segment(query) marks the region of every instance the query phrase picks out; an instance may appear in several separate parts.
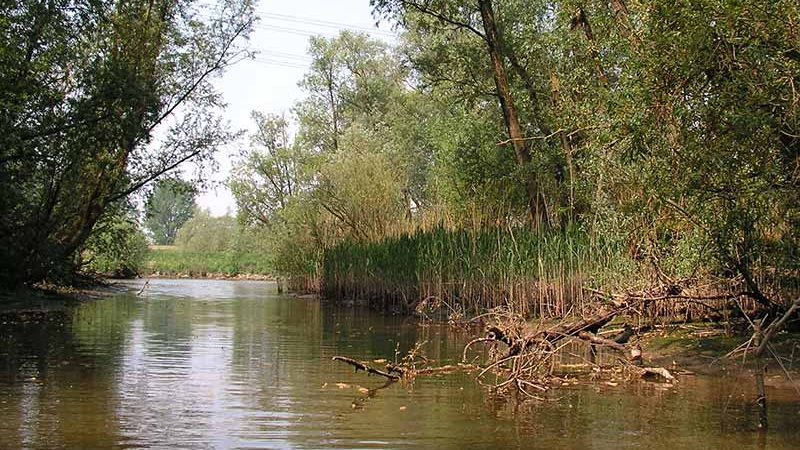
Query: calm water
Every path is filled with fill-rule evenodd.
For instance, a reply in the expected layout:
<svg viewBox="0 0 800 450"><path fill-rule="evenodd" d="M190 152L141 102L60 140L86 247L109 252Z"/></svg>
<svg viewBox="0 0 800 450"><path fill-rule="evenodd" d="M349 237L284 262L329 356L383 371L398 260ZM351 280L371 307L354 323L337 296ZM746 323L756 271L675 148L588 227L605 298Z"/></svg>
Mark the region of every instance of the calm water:
<svg viewBox="0 0 800 450"><path fill-rule="evenodd" d="M561 401L545 403L519 402L489 397L467 374L418 379L413 385L394 384L365 399L355 385L376 389L383 379L353 373L350 367L329 361L333 355L393 359L397 345L402 353L419 340L427 340L427 356L445 364L458 359L466 336L442 327L418 327L413 321L383 316L361 309L335 309L318 301L277 295L273 284L254 282L152 280L142 296L125 295L82 304L46 323L22 325L0 324L0 448L348 448L492 448L603 449L800 448L800 410L795 393L773 390L771 394L771 430L766 436L753 432L755 417L749 386L727 379L685 378L676 389L661 390L652 384L582 387L556 392Z"/></svg>

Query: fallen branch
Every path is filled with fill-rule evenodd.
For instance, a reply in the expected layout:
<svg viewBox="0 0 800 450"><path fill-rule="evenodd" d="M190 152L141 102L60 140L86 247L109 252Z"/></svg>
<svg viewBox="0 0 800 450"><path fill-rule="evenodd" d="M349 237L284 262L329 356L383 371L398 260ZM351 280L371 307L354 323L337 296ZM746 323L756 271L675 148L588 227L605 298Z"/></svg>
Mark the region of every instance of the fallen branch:
<svg viewBox="0 0 800 450"><path fill-rule="evenodd" d="M382 376L388 379L396 381L400 379L400 377L387 372L376 369L365 364L348 357L340 356L335 356L331 359L335 361L340 361L355 367L355 371L362 370L370 374L374 374Z"/></svg>
<svg viewBox="0 0 800 450"><path fill-rule="evenodd" d="M648 367L646 368L640 368L639 371L640 376L644 379L652 378L654 376L658 376L671 383L677 382L677 380L667 369L659 367Z"/></svg>
<svg viewBox="0 0 800 450"><path fill-rule="evenodd" d="M793 302L792 306L785 312L781 318L772 322L766 329L763 334L763 337L756 349L755 356L758 357L762 355L766 349L770 341L775 334L782 329L785 324L798 309L800 309L800 298Z"/></svg>
<svg viewBox="0 0 800 450"><path fill-rule="evenodd" d="M442 374L451 373L464 370L465 371L473 370L477 370L479 368L477 366L470 364L457 364L453 365L448 365L437 367L425 368L413 371L414 376L429 375Z"/></svg>
<svg viewBox="0 0 800 450"><path fill-rule="evenodd" d="M473 344L481 342L494 342L496 339L492 337L485 337L481 338L477 338L472 340L466 344L463 350L462 355L462 362L466 363L467 359L467 352L468 350Z"/></svg>
<svg viewBox="0 0 800 450"><path fill-rule="evenodd" d="M604 307L596 314L588 318L576 322L564 323L537 332L527 337L513 341L501 330L497 327L490 328L487 337L507 344L509 348L504 358L520 354L537 345L542 345L552 348L559 341L565 338L578 336L581 332L597 333L601 328L610 322L618 315L634 306L626 305L613 308Z"/></svg>
<svg viewBox="0 0 800 450"><path fill-rule="evenodd" d="M593 344L611 348L619 352L630 362L638 362L641 358L641 349L635 346L629 348L622 344L610 339L600 337L585 331L583 331L578 333L578 337L583 340L585 340Z"/></svg>

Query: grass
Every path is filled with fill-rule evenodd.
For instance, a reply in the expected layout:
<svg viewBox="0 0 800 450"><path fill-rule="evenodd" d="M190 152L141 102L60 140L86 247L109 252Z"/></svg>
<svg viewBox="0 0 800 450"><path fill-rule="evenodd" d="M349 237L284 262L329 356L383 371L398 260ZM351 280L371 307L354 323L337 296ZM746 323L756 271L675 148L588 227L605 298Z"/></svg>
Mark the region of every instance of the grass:
<svg viewBox="0 0 800 450"><path fill-rule="evenodd" d="M271 259L266 255L249 253L225 252L196 252L186 251L174 246L151 246L147 254L141 275L183 276L202 277L220 275L233 277L239 275L269 275L273 273Z"/></svg>

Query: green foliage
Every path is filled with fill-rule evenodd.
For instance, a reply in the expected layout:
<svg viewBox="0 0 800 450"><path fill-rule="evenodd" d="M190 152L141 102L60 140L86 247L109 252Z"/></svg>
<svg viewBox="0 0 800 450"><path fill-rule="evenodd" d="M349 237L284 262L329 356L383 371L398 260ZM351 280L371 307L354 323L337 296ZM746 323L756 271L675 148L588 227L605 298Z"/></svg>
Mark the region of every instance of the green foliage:
<svg viewBox="0 0 800 450"><path fill-rule="evenodd" d="M325 252L322 268L322 289L328 297L366 299L381 309L413 307L427 297L446 301L451 306L473 311L504 305L519 313L558 317L573 309L580 311L588 300L580 287L584 284L607 286L624 269L615 263L623 259L624 248L619 242L592 240L582 231L574 230L564 233L537 233L525 228L513 229L448 230L439 227L426 231L419 231L370 243L345 241Z"/></svg>
<svg viewBox="0 0 800 450"><path fill-rule="evenodd" d="M142 269L144 274L158 274L162 276L199 276L222 275L226 276L249 275L271 275L273 271L273 264L269 256L251 251L238 251L232 250L217 252L188 251L177 247L170 246L154 247L147 253Z"/></svg>
<svg viewBox="0 0 800 450"><path fill-rule="evenodd" d="M223 252L233 247L237 231L237 224L236 219L230 216L214 217L206 210L197 209L194 214L176 234L175 245L184 250L192 252Z"/></svg>
<svg viewBox="0 0 800 450"><path fill-rule="evenodd" d="M44 279L68 277L76 255L107 208L185 161L210 161L217 144L232 137L217 114L222 105L212 85L213 77L231 63L245 55L238 42L250 32L253 18L250 0L221 0L211 5L190 0L120 1L57 0L46 2L27 0L0 4L0 132L0 286L15 286ZM158 129L160 138L156 143L152 137Z"/></svg>
<svg viewBox="0 0 800 450"><path fill-rule="evenodd" d="M150 274L155 273L168 276L198 276L221 275L227 276L246 275L268 275L274 272L274 263L269 239L264 229L243 225L232 216L212 217L207 210L197 209L194 214L178 232L174 246L154 246L148 254L144 270Z"/></svg>
<svg viewBox="0 0 800 450"><path fill-rule="evenodd" d="M800 153L800 38L797 32L798 2L704 0L690 3L585 2L524 0L430 1L372 0L376 13L396 21L405 32L397 50L352 33L311 40L312 65L302 84L308 95L294 110L297 139L288 138L284 119L255 117L281 139L253 145L232 185L242 186L238 209L261 220L244 222L261 227L280 273L321 279L329 295L387 296L407 306L432 294L463 303L466 289L478 305L496 305L520 291L518 309L549 314L581 305L573 285L587 283L621 289L652 284L697 285L704 276L721 288L746 291L764 306L787 301L800 287L800 192L797 166ZM264 182L277 173L295 181L290 195L275 195L282 183ZM524 137L510 141L512 112L516 114ZM486 16L487 6L494 11L494 28ZM528 150L530 161L520 157L519 149Z"/></svg>
<svg viewBox="0 0 800 450"><path fill-rule="evenodd" d="M192 184L178 179L166 179L157 181L145 204L145 225L152 235L155 244L160 245L173 244L178 231L192 216L196 207L195 202L196 190Z"/></svg>
<svg viewBox="0 0 800 450"><path fill-rule="evenodd" d="M315 192L315 199L325 211L334 216L330 219L339 224L343 235L361 239L376 239L386 235L391 226L402 219L405 211L404 199L402 195L405 180L401 178L403 174L396 171L385 154L373 150L373 142L368 134L359 128L351 127L341 139L341 149L319 168L319 179Z"/></svg>
<svg viewBox="0 0 800 450"><path fill-rule="evenodd" d="M146 238L133 217L127 212L106 215L98 222L87 241L81 256L84 261L83 269L115 278L133 278L141 273L148 249Z"/></svg>
<svg viewBox="0 0 800 450"><path fill-rule="evenodd" d="M289 125L284 118L273 115L266 115L254 111L251 115L258 130L251 137L250 149L243 154L243 159L236 166L228 184L239 206L239 220L246 224L267 226L273 221L276 211L286 207L291 198L306 184L305 168L313 158L310 154L301 152L298 147L290 142Z"/></svg>

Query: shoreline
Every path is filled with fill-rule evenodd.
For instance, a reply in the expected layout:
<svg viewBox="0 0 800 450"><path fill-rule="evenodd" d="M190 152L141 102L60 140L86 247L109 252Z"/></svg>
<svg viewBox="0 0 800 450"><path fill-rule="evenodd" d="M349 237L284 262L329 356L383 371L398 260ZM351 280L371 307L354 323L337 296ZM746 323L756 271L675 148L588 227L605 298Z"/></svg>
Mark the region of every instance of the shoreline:
<svg viewBox="0 0 800 450"><path fill-rule="evenodd" d="M672 369L688 371L690 375L713 376L743 376L753 369L739 360L726 358L726 354L747 339L748 334L723 328L706 322L689 322L681 325L665 325L656 330L645 333L640 336L643 351L649 363ZM104 299L131 290L113 283L121 279L97 279L96 284L79 287L61 287L45 285L33 288L24 288L13 291L0 291L0 325L19 323L43 323L61 319L68 308L87 301ZM220 274L209 274L203 277L185 275L175 276L160 274L138 277L142 280L161 279L239 281L276 281L272 277L250 274L227 276ZM778 335L774 346L778 354L795 354L791 349L800 348L800 332L783 332ZM770 368L769 385L779 387L792 387L792 383L782 377L782 369L770 358L765 361ZM299 299L318 298L318 294L286 293L290 297ZM790 363L787 371L794 376L800 375L800 367Z"/></svg>
<svg viewBox="0 0 800 450"><path fill-rule="evenodd" d="M234 275L229 275L222 273L207 273L203 274L187 273L176 273L172 274L156 272L155 273L143 275L130 279L186 279L190 280L194 279L199 280L215 280L238 281L278 281L275 277L271 275L246 273Z"/></svg>

